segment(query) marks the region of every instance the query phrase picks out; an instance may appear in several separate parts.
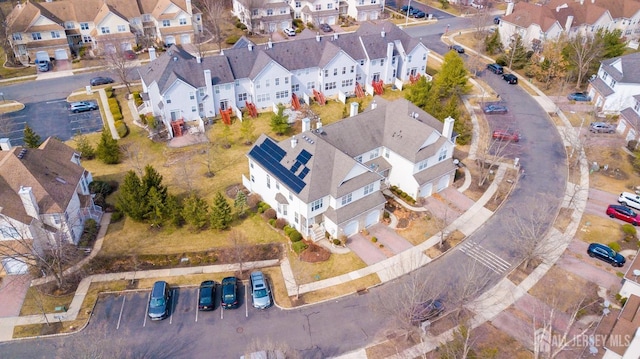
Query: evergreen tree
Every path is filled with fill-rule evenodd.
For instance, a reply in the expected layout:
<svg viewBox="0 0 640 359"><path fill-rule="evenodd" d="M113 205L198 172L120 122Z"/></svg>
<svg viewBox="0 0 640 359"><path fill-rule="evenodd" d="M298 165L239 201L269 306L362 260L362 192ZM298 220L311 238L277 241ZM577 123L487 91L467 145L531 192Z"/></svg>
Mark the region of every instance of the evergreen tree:
<svg viewBox="0 0 640 359"><path fill-rule="evenodd" d="M464 62L460 56L455 51L450 51L444 55L444 60L440 72L433 78L434 85L432 85L438 89L438 95L441 100L446 99L454 95L461 95L467 93L470 88L468 81L468 73L465 67Z"/></svg>
<svg viewBox="0 0 640 359"><path fill-rule="evenodd" d="M521 69L525 67L529 61L530 56L527 51L520 36L516 35L507 49L508 53L500 57L497 62L505 64L510 68L516 70Z"/></svg>
<svg viewBox="0 0 640 359"><path fill-rule="evenodd" d="M96 154L99 159L106 164L116 164L120 162L121 153L118 144L116 140L112 138L111 134L108 128L104 128L102 132L100 140L96 150Z"/></svg>
<svg viewBox="0 0 640 359"><path fill-rule="evenodd" d="M150 193L151 189L155 189L162 203L164 204L166 200L168 191L166 186L162 184L163 177L150 165L146 165L144 170L144 174L141 180L142 186L144 189L145 193Z"/></svg>
<svg viewBox="0 0 640 359"><path fill-rule="evenodd" d="M23 137L25 145L28 148L38 148L42 142L41 138L32 128L25 124L25 127L23 133Z"/></svg>
<svg viewBox="0 0 640 359"><path fill-rule="evenodd" d="M146 192L140 180L134 170L129 170L125 176L122 185L120 186L120 190L116 204L117 209L131 218L136 221L142 221L148 213L147 206Z"/></svg>
<svg viewBox="0 0 640 359"><path fill-rule="evenodd" d="M220 230L227 229L232 220L232 211L230 206L226 200L220 192L217 192L215 196L213 206L211 212L211 227Z"/></svg>
<svg viewBox="0 0 640 359"><path fill-rule="evenodd" d="M602 28L599 28L597 31L595 36L601 38L603 46L602 53L600 58L601 60L614 58L623 55L625 51L627 43L622 37L622 31L619 29L610 30ZM597 64L599 67L599 60Z"/></svg>
<svg viewBox="0 0 640 359"><path fill-rule="evenodd" d="M290 127L287 121L287 117L284 114L284 107L279 103L277 113L273 114L271 118L271 123L270 123L272 131L279 135L285 135L289 132Z"/></svg>
<svg viewBox="0 0 640 359"><path fill-rule="evenodd" d="M247 209L247 198L244 192L240 190L239 190L235 198L234 203L234 207L236 215L241 218L244 217L245 213Z"/></svg>
<svg viewBox="0 0 640 359"><path fill-rule="evenodd" d="M164 207L163 219L175 227L179 227L183 225L182 206L179 199L176 196L169 194L166 199Z"/></svg>
<svg viewBox="0 0 640 359"><path fill-rule="evenodd" d="M405 96L406 99L414 104L418 107L424 109L426 106L432 84L432 82L428 82L425 76L421 76L418 81L414 84L409 86L408 90Z"/></svg>
<svg viewBox="0 0 640 359"><path fill-rule="evenodd" d="M182 209L181 213L184 220L191 228L193 230L198 231L202 229L207 225L208 219L209 209L206 201L198 197L195 193L191 193L190 196L185 199Z"/></svg>
<svg viewBox="0 0 640 359"><path fill-rule="evenodd" d="M82 135L77 135L76 138L76 149L80 154L82 158L83 159L90 160L94 158L95 158L95 150L86 137Z"/></svg>
<svg viewBox="0 0 640 359"><path fill-rule="evenodd" d="M485 50L489 55L493 55L503 51L501 40L500 39L499 31L496 29L492 34L488 35L485 39Z"/></svg>
<svg viewBox="0 0 640 359"><path fill-rule="evenodd" d="M147 197L148 209L147 207L148 212L146 213L145 218L150 222L152 226L160 226L163 221L165 208L164 203L162 196L155 187L152 187L147 194L146 199Z"/></svg>

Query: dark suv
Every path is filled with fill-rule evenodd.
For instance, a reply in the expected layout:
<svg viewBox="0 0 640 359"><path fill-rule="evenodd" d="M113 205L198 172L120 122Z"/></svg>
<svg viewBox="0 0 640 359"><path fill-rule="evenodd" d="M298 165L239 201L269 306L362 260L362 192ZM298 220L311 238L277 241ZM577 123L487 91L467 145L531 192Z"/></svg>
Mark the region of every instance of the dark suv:
<svg viewBox="0 0 640 359"><path fill-rule="evenodd" d="M224 309L228 309L237 308L239 304L237 294L237 278L233 277L225 277L221 283L221 304Z"/></svg>
<svg viewBox="0 0 640 359"><path fill-rule="evenodd" d="M169 287L167 282L163 281L158 281L154 283L151 294L149 300L148 311L148 315L151 320L160 320L164 319L168 316L169 312L169 306L170 292Z"/></svg>
<svg viewBox="0 0 640 359"><path fill-rule="evenodd" d="M587 250L588 255L593 258L594 257L611 264L612 266L617 267L623 267L626 261L625 257L620 254L616 252L608 246L603 244L597 243L591 243Z"/></svg>
<svg viewBox="0 0 640 359"><path fill-rule="evenodd" d="M487 69L492 72L496 74L503 74L504 72L503 67L500 65L496 63L491 64L487 65Z"/></svg>

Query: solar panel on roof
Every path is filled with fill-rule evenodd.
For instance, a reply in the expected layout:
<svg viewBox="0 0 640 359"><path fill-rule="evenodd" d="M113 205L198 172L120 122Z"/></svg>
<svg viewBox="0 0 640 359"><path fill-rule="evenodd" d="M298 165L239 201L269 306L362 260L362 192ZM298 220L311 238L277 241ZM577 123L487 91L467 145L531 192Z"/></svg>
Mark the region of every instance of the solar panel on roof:
<svg viewBox="0 0 640 359"><path fill-rule="evenodd" d="M303 149L297 157L297 160L301 162L302 164L306 164L310 159L312 156L312 154L307 151Z"/></svg>
<svg viewBox="0 0 640 359"><path fill-rule="evenodd" d="M272 174L281 182L293 191L298 194L306 185L302 179L296 176L273 157L271 153L267 152L262 146L256 146L250 151L249 156L256 160L261 166Z"/></svg>
<svg viewBox="0 0 640 359"><path fill-rule="evenodd" d="M296 159L296 161L293 166L292 166L290 170L291 170L291 172L295 173L299 168L302 164L298 161Z"/></svg>
<svg viewBox="0 0 640 359"><path fill-rule="evenodd" d="M309 168L305 167L301 172L298 177L302 180L303 179L304 179L309 172L310 171Z"/></svg>
<svg viewBox="0 0 640 359"><path fill-rule="evenodd" d="M278 161L282 160L286 154L287 153L274 142L271 140L267 138L260 146L261 147L268 153Z"/></svg>

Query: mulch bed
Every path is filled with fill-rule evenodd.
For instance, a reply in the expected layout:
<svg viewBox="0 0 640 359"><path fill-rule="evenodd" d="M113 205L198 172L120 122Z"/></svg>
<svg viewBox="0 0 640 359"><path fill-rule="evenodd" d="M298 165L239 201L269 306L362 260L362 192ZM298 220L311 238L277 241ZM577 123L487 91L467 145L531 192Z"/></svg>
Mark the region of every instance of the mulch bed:
<svg viewBox="0 0 640 359"><path fill-rule="evenodd" d="M311 242L307 241L305 242L310 246L302 252L299 257L300 260L306 262L314 263L326 261L330 258L331 252L327 249L321 246Z"/></svg>

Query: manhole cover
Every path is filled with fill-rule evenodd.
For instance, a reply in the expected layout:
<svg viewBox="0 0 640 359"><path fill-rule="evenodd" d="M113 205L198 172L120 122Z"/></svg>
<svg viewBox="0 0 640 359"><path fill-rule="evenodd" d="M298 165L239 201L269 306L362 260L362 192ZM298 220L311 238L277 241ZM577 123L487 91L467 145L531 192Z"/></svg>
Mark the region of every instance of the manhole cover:
<svg viewBox="0 0 640 359"><path fill-rule="evenodd" d="M236 330L236 332L240 334L241 333L243 333L243 327L238 327Z"/></svg>

